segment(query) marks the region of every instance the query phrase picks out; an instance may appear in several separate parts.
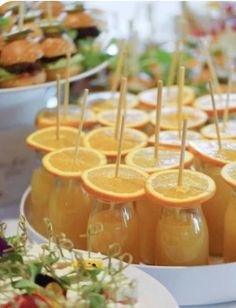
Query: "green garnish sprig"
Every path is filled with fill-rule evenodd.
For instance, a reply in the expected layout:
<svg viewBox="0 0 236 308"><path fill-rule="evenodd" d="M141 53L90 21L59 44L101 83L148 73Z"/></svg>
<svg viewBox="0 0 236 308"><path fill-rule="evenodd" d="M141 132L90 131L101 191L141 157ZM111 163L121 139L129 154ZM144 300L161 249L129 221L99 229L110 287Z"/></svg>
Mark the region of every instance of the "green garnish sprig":
<svg viewBox="0 0 236 308"><path fill-rule="evenodd" d="M22 214L19 219L17 231L17 234L19 238L23 248L26 254L26 244L28 237L27 233L26 220L24 216Z"/></svg>
<svg viewBox="0 0 236 308"><path fill-rule="evenodd" d="M91 258L92 244L92 237L97 235L103 232L104 228L103 224L101 223L94 223L96 224L92 224L88 225L87 232L88 233L80 235L80 237L85 237L87 238L88 256L90 258Z"/></svg>

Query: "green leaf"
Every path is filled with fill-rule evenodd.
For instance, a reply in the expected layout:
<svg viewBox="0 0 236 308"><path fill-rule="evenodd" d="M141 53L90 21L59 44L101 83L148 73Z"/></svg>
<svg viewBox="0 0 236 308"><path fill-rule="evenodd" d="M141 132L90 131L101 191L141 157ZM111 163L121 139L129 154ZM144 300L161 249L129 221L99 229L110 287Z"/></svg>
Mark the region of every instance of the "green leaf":
<svg viewBox="0 0 236 308"><path fill-rule="evenodd" d="M90 302L90 307L93 308L105 308L105 300L103 296L99 294L95 293L90 293L88 297L88 298Z"/></svg>
<svg viewBox="0 0 236 308"><path fill-rule="evenodd" d="M57 69L66 67L67 62L66 57L64 58L62 58L54 62L46 64L45 65L47 68L53 70L53 69ZM81 63L83 59L83 56L79 53L75 55L71 58L70 64L73 65Z"/></svg>
<svg viewBox="0 0 236 308"><path fill-rule="evenodd" d="M75 29L69 29L71 30L67 30L66 32L69 37L73 40L75 40L75 39L77 35L77 30Z"/></svg>
<svg viewBox="0 0 236 308"><path fill-rule="evenodd" d="M35 278L35 277L39 272L40 274L43 266L44 265L40 262L33 262L29 264L28 263L28 268L31 278L34 282Z"/></svg>
<svg viewBox="0 0 236 308"><path fill-rule="evenodd" d="M5 69L0 67L0 81L6 80L14 78L15 75L10 73L6 70Z"/></svg>
<svg viewBox="0 0 236 308"><path fill-rule="evenodd" d="M14 252L4 253L4 255L0 258L0 262L10 261L14 263L17 262L23 263L23 259L21 255L21 254L18 253L18 252L12 251Z"/></svg>
<svg viewBox="0 0 236 308"><path fill-rule="evenodd" d="M13 287L17 289L24 289L29 292L31 293L33 291L38 288L38 285L36 284L32 281L25 279L21 279L20 281L14 282L13 283Z"/></svg>

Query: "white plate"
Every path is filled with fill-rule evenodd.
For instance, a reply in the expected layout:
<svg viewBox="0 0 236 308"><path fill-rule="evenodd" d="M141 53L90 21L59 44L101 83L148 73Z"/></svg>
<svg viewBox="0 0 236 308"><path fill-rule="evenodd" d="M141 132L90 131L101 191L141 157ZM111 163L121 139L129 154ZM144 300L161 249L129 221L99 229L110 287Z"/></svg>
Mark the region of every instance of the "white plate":
<svg viewBox="0 0 236 308"><path fill-rule="evenodd" d="M167 289L159 282L150 276L134 266L130 266L125 270L125 274L129 277L137 280L138 284L138 299L139 299L137 307L140 308L174 308L179 307L175 300Z"/></svg>

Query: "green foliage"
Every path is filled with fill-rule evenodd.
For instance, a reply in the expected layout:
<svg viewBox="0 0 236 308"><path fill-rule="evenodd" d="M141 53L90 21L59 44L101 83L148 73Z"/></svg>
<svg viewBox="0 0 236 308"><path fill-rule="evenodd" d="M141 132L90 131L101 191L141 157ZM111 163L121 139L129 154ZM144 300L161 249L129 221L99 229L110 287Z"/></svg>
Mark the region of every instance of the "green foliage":
<svg viewBox="0 0 236 308"><path fill-rule="evenodd" d="M78 50L83 56L82 64L85 70L87 70L93 68L97 66L106 60L107 60L111 57L109 55L102 51L100 49L94 42L94 40L90 38L82 40L80 40L78 42Z"/></svg>

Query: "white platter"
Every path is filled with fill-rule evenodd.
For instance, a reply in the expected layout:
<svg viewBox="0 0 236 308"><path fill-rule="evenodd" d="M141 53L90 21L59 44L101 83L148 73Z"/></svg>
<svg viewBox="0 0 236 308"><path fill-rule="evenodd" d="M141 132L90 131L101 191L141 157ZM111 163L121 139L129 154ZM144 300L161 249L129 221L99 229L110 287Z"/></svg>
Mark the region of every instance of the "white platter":
<svg viewBox="0 0 236 308"><path fill-rule="evenodd" d="M156 279L155 279L140 269L133 265L131 265L125 270L125 274L129 277L138 281L138 300L137 308L142 308L146 307L151 308L177 308L178 305L173 297L167 289ZM28 237L30 241L38 243L39 244L44 243L48 240L42 236L37 232L33 228L28 221L30 213L30 201L29 197L30 193L30 187L25 192L22 198L20 208L20 214L25 216L27 220ZM96 254L92 253L92 257L96 257Z"/></svg>
<svg viewBox="0 0 236 308"><path fill-rule="evenodd" d="M168 289L177 301L179 305L187 306L190 305L206 305L211 304L231 302L236 300L236 261L235 263L219 264L204 266L182 267L172 267L150 266L140 264L136 266L159 281ZM30 220L30 188L27 189L22 197L20 207L20 213L25 216L27 220ZM34 228L30 225L30 221L27 221L28 234L30 239L38 243L42 243L46 241L44 237L34 230ZM155 307L167 308L167 306L156 306Z"/></svg>

